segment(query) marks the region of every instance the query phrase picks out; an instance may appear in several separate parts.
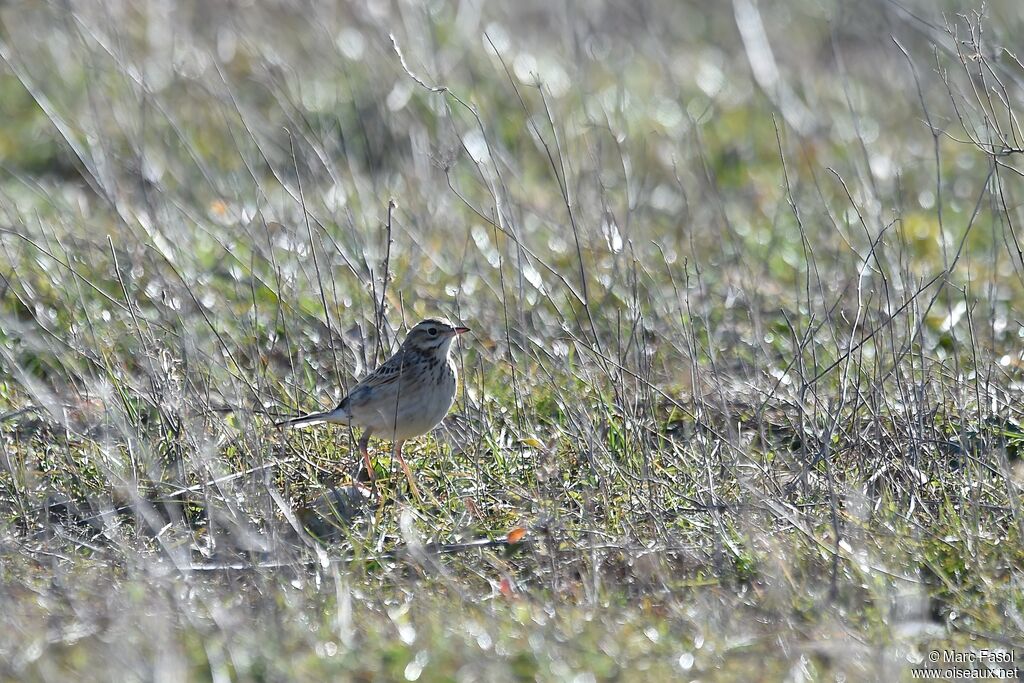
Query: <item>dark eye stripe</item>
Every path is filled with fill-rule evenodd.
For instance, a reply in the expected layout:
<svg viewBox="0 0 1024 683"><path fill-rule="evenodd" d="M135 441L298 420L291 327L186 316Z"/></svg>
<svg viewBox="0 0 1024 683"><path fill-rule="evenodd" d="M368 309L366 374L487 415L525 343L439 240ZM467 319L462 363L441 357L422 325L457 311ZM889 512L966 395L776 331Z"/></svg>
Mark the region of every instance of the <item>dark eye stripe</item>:
<svg viewBox="0 0 1024 683"><path fill-rule="evenodd" d="M430 327L428 331L430 335L435 336L437 333L437 329L433 327Z"/></svg>

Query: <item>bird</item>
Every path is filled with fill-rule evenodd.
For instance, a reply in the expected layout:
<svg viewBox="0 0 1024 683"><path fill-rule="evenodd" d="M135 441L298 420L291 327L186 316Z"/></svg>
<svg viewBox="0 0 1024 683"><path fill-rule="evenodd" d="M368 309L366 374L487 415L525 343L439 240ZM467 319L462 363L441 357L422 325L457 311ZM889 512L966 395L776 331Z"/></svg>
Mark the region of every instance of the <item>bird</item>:
<svg viewBox="0 0 1024 683"><path fill-rule="evenodd" d="M468 327L458 326L445 319L427 318L416 324L409 332L398 350L374 371L362 380L331 410L313 413L277 422L275 426L279 428L307 427L323 423L335 423L363 428L358 444L371 480L374 472L368 450L371 435L394 442L394 450L415 498L420 498L412 473L402 454L403 444L408 440L428 433L444 419L453 404L457 388L457 368L450 355L453 342L458 336L470 331Z"/></svg>

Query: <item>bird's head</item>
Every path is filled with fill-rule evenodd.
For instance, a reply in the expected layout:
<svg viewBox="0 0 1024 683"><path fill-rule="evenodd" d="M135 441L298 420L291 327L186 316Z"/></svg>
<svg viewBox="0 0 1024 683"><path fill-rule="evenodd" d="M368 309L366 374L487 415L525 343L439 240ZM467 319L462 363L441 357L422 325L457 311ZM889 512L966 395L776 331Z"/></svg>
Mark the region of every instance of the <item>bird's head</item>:
<svg viewBox="0 0 1024 683"><path fill-rule="evenodd" d="M416 350L425 353L437 353L446 355L455 337L469 331L469 328L455 325L446 320L430 318L420 322L410 330L403 343L403 348Z"/></svg>

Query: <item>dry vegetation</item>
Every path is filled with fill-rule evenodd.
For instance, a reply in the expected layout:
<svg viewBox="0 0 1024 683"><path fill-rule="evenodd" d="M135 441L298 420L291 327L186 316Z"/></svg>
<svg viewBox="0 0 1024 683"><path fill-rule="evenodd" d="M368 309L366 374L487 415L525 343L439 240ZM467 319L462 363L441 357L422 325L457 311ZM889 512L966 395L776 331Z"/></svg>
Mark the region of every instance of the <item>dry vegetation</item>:
<svg viewBox="0 0 1024 683"><path fill-rule="evenodd" d="M1024 68L1017 56L1023 7L1009 0L975 8L922 0L572 3L408 3L15 2L0 7L0 678L15 680L595 680L906 680L932 649L1012 651L1024 644L1022 477L1023 138ZM425 502L412 504L385 445L376 450L381 486L366 502L346 488L357 462L352 434L336 427L281 434L272 419L329 404L392 350L409 323L441 313L473 327L456 351L463 381L451 418L409 448Z"/></svg>

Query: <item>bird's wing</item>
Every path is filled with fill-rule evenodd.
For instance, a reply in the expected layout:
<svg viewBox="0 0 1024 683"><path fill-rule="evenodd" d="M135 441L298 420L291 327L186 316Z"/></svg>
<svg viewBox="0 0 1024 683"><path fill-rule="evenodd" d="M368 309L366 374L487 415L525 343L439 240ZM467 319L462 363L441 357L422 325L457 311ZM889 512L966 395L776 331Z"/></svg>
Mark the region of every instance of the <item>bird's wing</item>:
<svg viewBox="0 0 1024 683"><path fill-rule="evenodd" d="M404 351L400 350L390 358L372 373L359 382L339 404L337 409L348 411L371 402L385 403L398 393L399 379L403 373L403 369L407 360Z"/></svg>
<svg viewBox="0 0 1024 683"><path fill-rule="evenodd" d="M366 412L360 410L372 405L371 411L383 406L395 406L401 383L397 381L402 375L406 365L410 360L402 348L389 359L361 381L342 399L334 410L319 412L289 419L276 423L279 428L309 426L325 422L347 423L353 418L353 412Z"/></svg>

